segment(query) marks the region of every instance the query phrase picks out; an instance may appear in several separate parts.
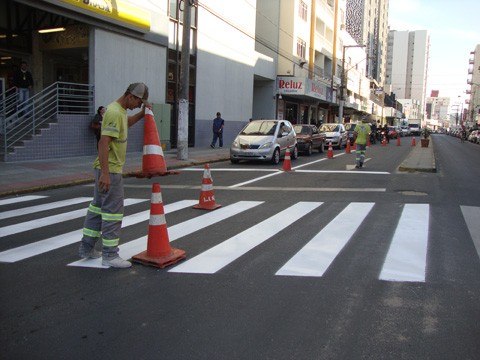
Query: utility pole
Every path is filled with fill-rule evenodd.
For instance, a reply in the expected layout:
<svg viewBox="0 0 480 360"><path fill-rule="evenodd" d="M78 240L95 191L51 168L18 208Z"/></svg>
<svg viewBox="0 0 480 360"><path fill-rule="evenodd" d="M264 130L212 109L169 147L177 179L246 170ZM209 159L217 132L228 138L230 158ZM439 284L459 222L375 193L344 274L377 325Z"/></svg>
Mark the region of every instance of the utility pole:
<svg viewBox="0 0 480 360"><path fill-rule="evenodd" d="M188 160L188 132L189 110L189 78L190 56L190 40L191 18L191 7L193 0L185 0L182 2L184 7L183 12L183 26L182 43L180 81L180 91L178 108L177 139L177 160Z"/></svg>

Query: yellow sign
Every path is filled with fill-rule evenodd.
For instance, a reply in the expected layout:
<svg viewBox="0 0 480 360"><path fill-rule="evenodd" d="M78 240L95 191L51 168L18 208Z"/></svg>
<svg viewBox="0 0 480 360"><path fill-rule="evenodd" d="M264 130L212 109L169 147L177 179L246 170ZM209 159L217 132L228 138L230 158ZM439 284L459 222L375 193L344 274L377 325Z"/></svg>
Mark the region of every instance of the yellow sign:
<svg viewBox="0 0 480 360"><path fill-rule="evenodd" d="M125 1L119 0L61 0L64 2L75 6L115 20L148 30L150 30L150 12L140 8Z"/></svg>

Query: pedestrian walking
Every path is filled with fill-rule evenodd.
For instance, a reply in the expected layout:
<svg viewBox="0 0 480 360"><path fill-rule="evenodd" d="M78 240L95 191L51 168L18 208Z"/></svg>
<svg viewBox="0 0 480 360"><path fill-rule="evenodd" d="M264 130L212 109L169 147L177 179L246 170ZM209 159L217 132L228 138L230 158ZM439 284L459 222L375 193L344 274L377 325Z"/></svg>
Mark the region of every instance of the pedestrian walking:
<svg viewBox="0 0 480 360"><path fill-rule="evenodd" d="M104 114L106 110L107 109L103 106L99 106L101 107L98 107L97 112L92 120L90 124L91 129L92 129L96 137L97 143L97 150L98 148L98 144L100 140L101 134L101 128Z"/></svg>
<svg viewBox="0 0 480 360"><path fill-rule="evenodd" d="M354 140L356 143L356 168L361 168L363 167L366 151L367 140L371 131L370 124L369 126L370 118L366 116L362 118L362 122L356 125L354 133Z"/></svg>
<svg viewBox="0 0 480 360"><path fill-rule="evenodd" d="M21 67L14 74L13 83L17 90L18 96L18 100L19 104L23 103L30 98L30 93L33 87L33 78L31 73L28 69L28 65L26 61L21 61Z"/></svg>
<svg viewBox="0 0 480 360"><path fill-rule="evenodd" d="M128 132L128 128L136 123L144 117L146 102L148 98L148 87L142 83L133 83L127 89L123 95L115 101L108 105L104 116L98 150L99 154L93 164L95 177L95 183L93 200L89 206L84 224L83 235L79 249L79 256L86 259L102 257L102 265L117 268L127 268L131 266L130 262L121 258L118 254L118 248L123 215L124 190L122 173L126 155ZM142 107L141 111L131 116L127 116L127 110L131 110ZM95 246L100 237L102 242L102 252L96 251Z"/></svg>
<svg viewBox="0 0 480 360"><path fill-rule="evenodd" d="M213 133L213 137L212 142L210 146L214 149L218 138L220 148L223 147L223 135L224 121L221 117L221 113L217 111L216 116L216 117L217 118L213 119L213 128L212 126Z"/></svg>

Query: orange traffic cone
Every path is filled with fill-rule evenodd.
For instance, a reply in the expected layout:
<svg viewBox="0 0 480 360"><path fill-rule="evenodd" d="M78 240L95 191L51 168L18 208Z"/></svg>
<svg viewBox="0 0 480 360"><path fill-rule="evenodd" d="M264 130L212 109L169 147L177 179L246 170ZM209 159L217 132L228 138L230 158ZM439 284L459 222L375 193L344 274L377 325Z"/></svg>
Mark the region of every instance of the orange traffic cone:
<svg viewBox="0 0 480 360"><path fill-rule="evenodd" d="M411 146L416 146L416 140L414 136L412 139Z"/></svg>
<svg viewBox="0 0 480 360"><path fill-rule="evenodd" d="M213 190L213 183L210 171L209 165L207 163L205 166L204 173L202 181L201 193L200 194L199 203L192 207L196 209L213 210L218 208L222 206L216 203Z"/></svg>
<svg viewBox="0 0 480 360"><path fill-rule="evenodd" d="M397 140L396 144L397 146L401 146L401 141L400 136L397 136Z"/></svg>
<svg viewBox="0 0 480 360"><path fill-rule="evenodd" d="M368 135L367 142L367 147L370 147L371 145L370 137Z"/></svg>
<svg viewBox="0 0 480 360"><path fill-rule="evenodd" d="M348 139L347 142L345 153L348 154L352 153L351 152L350 142Z"/></svg>
<svg viewBox="0 0 480 360"><path fill-rule="evenodd" d="M138 174L137 177L145 177L150 178L153 176L162 176L172 174L178 174L178 172L172 171L167 171L167 170L162 147L160 143L159 137L152 110L148 107L145 108L144 127L144 140L142 164L142 173Z"/></svg>
<svg viewBox="0 0 480 360"><path fill-rule="evenodd" d="M381 146L386 146L387 144L386 138L387 137L383 136L381 144Z"/></svg>
<svg viewBox="0 0 480 360"><path fill-rule="evenodd" d="M154 183L152 187L151 205L147 244L147 250L132 257L132 261L147 265L163 268L176 263L186 257L185 251L180 249L172 248L170 244L167 227L164 214L160 184Z"/></svg>
<svg viewBox="0 0 480 360"><path fill-rule="evenodd" d="M330 159L334 158L333 157L333 149L332 144L333 143L329 142L329 145L327 153L327 157Z"/></svg>
<svg viewBox="0 0 480 360"><path fill-rule="evenodd" d="M288 148L286 151L285 158L284 158L282 170L285 171L292 171L291 164L290 150Z"/></svg>

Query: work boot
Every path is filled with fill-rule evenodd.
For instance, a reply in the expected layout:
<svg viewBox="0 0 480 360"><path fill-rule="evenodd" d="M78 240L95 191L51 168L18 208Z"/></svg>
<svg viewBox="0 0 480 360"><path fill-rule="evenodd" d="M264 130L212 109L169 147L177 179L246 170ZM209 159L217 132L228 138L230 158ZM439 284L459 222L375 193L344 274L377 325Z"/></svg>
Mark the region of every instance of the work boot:
<svg viewBox="0 0 480 360"><path fill-rule="evenodd" d="M132 266L131 262L128 261L121 258L122 257L116 256L118 257L110 258L103 258L102 261L102 265L104 266L116 268L128 268Z"/></svg>

